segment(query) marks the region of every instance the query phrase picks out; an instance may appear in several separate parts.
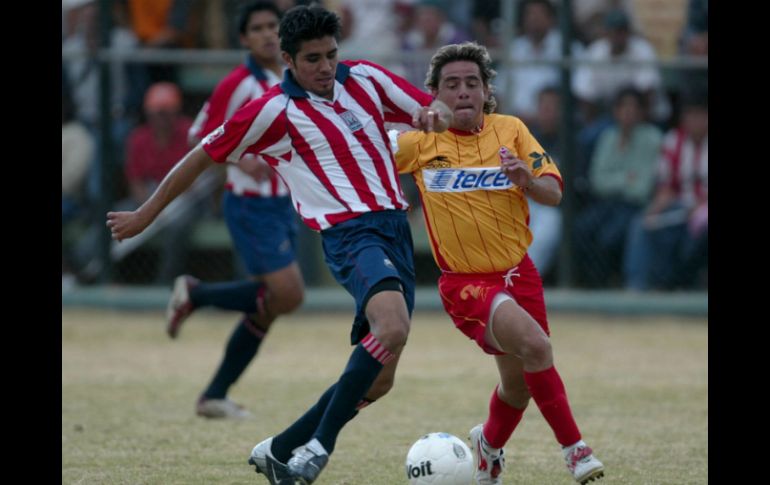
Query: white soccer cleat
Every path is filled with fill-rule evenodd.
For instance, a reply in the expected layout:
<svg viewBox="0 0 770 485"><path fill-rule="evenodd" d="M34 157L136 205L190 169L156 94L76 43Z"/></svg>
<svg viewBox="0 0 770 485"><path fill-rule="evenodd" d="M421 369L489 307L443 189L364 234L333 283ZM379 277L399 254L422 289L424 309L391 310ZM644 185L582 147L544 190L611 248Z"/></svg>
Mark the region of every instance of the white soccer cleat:
<svg viewBox="0 0 770 485"><path fill-rule="evenodd" d="M297 449L292 457L287 464L289 475L303 485L310 485L317 479L321 472L329 461L329 455L321 443L315 437L312 440Z"/></svg>
<svg viewBox="0 0 770 485"><path fill-rule="evenodd" d="M489 445L483 435L483 424L479 424L470 430L470 434L469 438L476 462L476 467L474 475L474 485L502 485L502 479L500 478L505 466L504 453L503 449L496 450Z"/></svg>
<svg viewBox="0 0 770 485"><path fill-rule="evenodd" d="M273 437L269 437L258 444L253 448L248 461L249 464L255 466L256 472L266 476L271 485L295 485L295 481L290 475L288 471L287 465L280 462L272 455L271 448Z"/></svg>
<svg viewBox="0 0 770 485"><path fill-rule="evenodd" d="M209 418L249 419L253 415L240 405L228 399L208 399L201 397L196 406L196 415Z"/></svg>
<svg viewBox="0 0 770 485"><path fill-rule="evenodd" d="M592 449L585 444L581 439L580 441L568 447L563 448L563 452L567 468L577 482L583 485L600 478L604 476L604 465L592 455Z"/></svg>

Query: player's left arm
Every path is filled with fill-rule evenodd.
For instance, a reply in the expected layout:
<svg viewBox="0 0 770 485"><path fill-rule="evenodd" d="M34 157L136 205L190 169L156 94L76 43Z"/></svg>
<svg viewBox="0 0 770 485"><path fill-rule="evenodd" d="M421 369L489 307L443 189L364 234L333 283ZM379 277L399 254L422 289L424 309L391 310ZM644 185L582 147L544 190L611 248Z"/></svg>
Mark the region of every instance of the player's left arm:
<svg viewBox="0 0 770 485"><path fill-rule="evenodd" d="M511 121L515 124L516 135L514 143L516 152L526 160L518 159L503 146L500 154L502 170L514 184L520 187L525 194L533 200L544 205L556 206L560 203L562 196L562 182L561 175L555 162L545 151L522 121L514 117Z"/></svg>
<svg viewBox="0 0 770 485"><path fill-rule="evenodd" d="M514 157L511 153L506 150L500 153L502 170L514 184L521 188L524 193L533 200L543 205L556 206L560 203L562 196L562 191L560 183L558 179L547 175L543 176L539 176L534 173L527 162Z"/></svg>

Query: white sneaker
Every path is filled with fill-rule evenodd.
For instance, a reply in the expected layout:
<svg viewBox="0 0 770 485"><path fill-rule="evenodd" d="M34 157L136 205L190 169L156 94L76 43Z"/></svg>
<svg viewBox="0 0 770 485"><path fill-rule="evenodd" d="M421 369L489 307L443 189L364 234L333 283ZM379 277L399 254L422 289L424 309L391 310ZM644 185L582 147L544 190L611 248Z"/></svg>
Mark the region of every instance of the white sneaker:
<svg viewBox="0 0 770 485"><path fill-rule="evenodd" d="M271 448L273 437L269 437L255 446L252 451L249 458L248 463L256 467L256 472L266 476L271 485L294 485L295 481L289 474L287 466L276 459L271 452Z"/></svg>
<svg viewBox="0 0 770 485"><path fill-rule="evenodd" d="M299 448L287 463L288 470L291 477L297 480L303 485L310 485L317 479L323 469L329 461L329 455L321 443L315 437L307 443Z"/></svg>
<svg viewBox="0 0 770 485"><path fill-rule="evenodd" d="M568 447L563 448L563 453L566 463L567 468L577 482L584 485L589 482L604 476L604 467L602 463L592 455L592 449L585 444L581 439L580 441Z"/></svg>
<svg viewBox="0 0 770 485"><path fill-rule="evenodd" d="M502 479L500 478L505 466L504 453L503 449L496 449L491 447L486 441L483 435L483 424L479 424L470 430L469 440L476 459L476 469L474 475L474 484L481 485L502 485Z"/></svg>
<svg viewBox="0 0 770 485"><path fill-rule="evenodd" d="M211 418L249 419L253 415L240 405L228 399L206 399L201 397L196 406L196 415L204 417Z"/></svg>
<svg viewBox="0 0 770 485"><path fill-rule="evenodd" d="M188 275L182 275L175 279L171 297L168 302L166 312L167 324L166 331L170 338L176 338L181 327L185 320L190 316L194 309L189 296L190 289L198 284L200 280Z"/></svg>

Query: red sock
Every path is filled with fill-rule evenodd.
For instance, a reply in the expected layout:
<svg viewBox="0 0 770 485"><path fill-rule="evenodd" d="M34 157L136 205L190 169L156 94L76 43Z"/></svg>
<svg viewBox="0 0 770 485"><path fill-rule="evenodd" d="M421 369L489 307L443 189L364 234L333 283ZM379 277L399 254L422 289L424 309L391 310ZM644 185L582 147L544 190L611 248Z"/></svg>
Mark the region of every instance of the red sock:
<svg viewBox="0 0 770 485"><path fill-rule="evenodd" d="M499 386L496 386L491 397L489 404L489 415L487 420L484 425L483 434L488 444L495 448L502 448L510 437L523 416L524 410L513 407L506 403L500 399L497 392Z"/></svg>
<svg viewBox="0 0 770 485"><path fill-rule="evenodd" d="M524 377L531 395L546 420L554 432L557 440L562 446L569 446L580 440L581 436L570 409L564 385L554 366L545 370L532 373L524 371Z"/></svg>

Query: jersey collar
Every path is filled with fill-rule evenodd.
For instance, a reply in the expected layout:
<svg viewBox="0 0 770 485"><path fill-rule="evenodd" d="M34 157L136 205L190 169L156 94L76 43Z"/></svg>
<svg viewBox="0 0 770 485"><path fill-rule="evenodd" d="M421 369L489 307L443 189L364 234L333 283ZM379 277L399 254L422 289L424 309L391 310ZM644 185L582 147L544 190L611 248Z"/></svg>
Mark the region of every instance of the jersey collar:
<svg viewBox="0 0 770 485"><path fill-rule="evenodd" d="M247 55L245 64L247 68L254 77L259 80L265 81L269 80L263 68L255 61L251 55Z"/></svg>
<svg viewBox="0 0 770 485"><path fill-rule="evenodd" d="M292 97L310 98L310 95L301 87L299 85L294 78L289 68L284 70L284 78L280 85L283 92ZM336 81L344 85L344 83L350 74L350 67L342 62L338 62L335 77Z"/></svg>

